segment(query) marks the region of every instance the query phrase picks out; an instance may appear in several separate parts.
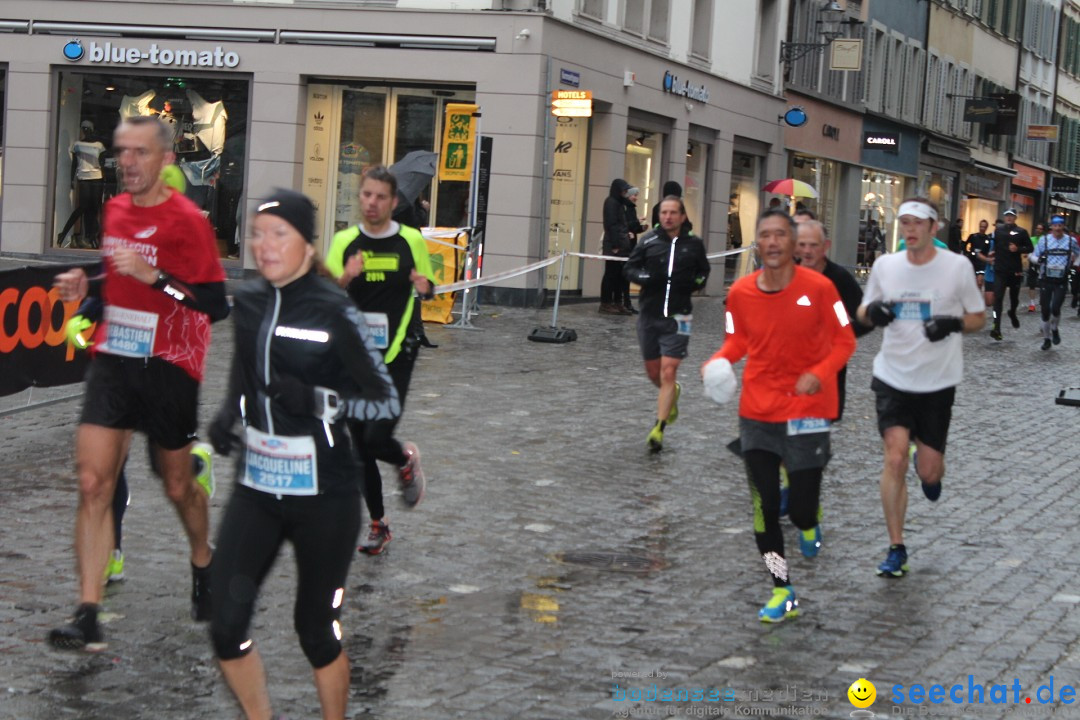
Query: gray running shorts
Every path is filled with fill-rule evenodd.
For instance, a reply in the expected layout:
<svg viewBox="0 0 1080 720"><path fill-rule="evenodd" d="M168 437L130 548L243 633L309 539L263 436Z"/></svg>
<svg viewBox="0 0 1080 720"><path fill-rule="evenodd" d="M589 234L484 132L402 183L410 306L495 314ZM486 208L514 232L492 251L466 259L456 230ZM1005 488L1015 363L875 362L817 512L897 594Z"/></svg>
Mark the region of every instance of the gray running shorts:
<svg viewBox="0 0 1080 720"><path fill-rule="evenodd" d="M662 356L682 359L686 357L688 353L689 335L682 335L677 332L678 324L674 318L653 316L641 312L638 317L637 324L637 333L643 359L646 361L658 359Z"/></svg>
<svg viewBox="0 0 1080 720"><path fill-rule="evenodd" d="M740 436L742 451L753 450L761 450L780 456L787 470L791 472L825 467L831 455L830 444L830 431L788 436L788 426L786 422L776 423L763 422L740 417Z"/></svg>

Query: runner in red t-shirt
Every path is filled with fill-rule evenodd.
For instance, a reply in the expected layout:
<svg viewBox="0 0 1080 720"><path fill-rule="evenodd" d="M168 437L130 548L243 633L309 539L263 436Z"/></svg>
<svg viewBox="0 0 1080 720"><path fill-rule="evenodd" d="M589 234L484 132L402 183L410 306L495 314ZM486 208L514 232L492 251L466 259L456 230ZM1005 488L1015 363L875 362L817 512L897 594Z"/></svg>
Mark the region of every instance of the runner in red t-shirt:
<svg viewBox="0 0 1080 720"><path fill-rule="evenodd" d="M756 243L763 269L737 281L728 292L725 342L702 369L707 392L720 403L730 399L736 387L731 364L747 356L739 408L741 454L745 462L754 510L755 541L774 583L773 595L758 614L762 622L779 622L798 613L798 602L790 580L779 519L781 462L786 467L790 482L789 518L814 541L819 533L817 515L822 474L830 455L829 428L838 408L837 375L856 347L847 311L831 281L819 273L794 265L796 230L793 220L782 211L766 211L757 222Z"/></svg>
<svg viewBox="0 0 1080 720"><path fill-rule="evenodd" d="M75 543L80 579L80 604L71 623L51 631L48 639L55 648L98 651L107 647L97 620L102 598L102 579L112 544L110 513L115 484L135 429L148 434L157 471L188 535L193 573L192 612L196 620L210 619L208 519L208 497L196 487L189 450L196 436L198 391L210 338L210 323L228 315L222 269L212 228L193 203L164 185L160 171L174 160L171 130L154 117L141 116L125 120L115 131L113 147L126 192L106 204L102 245L103 271L90 280L81 268L59 274L54 283L64 301L82 301L93 282L103 282L104 318L93 333L94 355L87 375L85 400L76 437L76 458L80 497L76 518Z"/></svg>

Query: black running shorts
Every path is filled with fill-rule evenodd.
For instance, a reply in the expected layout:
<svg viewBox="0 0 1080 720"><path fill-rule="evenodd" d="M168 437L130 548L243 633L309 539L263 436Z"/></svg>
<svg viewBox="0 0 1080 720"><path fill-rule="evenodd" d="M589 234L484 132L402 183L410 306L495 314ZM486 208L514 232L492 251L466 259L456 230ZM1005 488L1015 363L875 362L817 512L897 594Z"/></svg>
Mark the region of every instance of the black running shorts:
<svg viewBox="0 0 1080 720"><path fill-rule="evenodd" d="M780 457L786 469L791 473L811 469L820 469L826 466L831 455L830 442L830 431L793 435L789 435L787 422L770 423L739 417L741 451L759 450L771 453Z"/></svg>
<svg viewBox="0 0 1080 720"><path fill-rule="evenodd" d="M1029 264L1029 266L1026 272L1026 286L1030 289L1035 289L1039 287L1039 273L1038 266Z"/></svg>
<svg viewBox="0 0 1080 720"><path fill-rule="evenodd" d="M879 431L883 437L887 428L901 426L909 429L912 440L917 439L926 445L944 454L955 395L955 386L928 393L912 393L899 390L874 377L871 386L876 395L876 406Z"/></svg>
<svg viewBox="0 0 1080 720"><path fill-rule="evenodd" d="M131 358L99 353L91 361L86 380L86 390L80 422L109 428L143 431L153 443L167 451L185 448L196 436L199 383L179 367L159 358Z"/></svg>
<svg viewBox="0 0 1080 720"><path fill-rule="evenodd" d="M645 361L656 360L662 356L682 359L687 356L690 336L678 333L678 322L672 317L667 318L649 315L645 312L641 312L638 317L637 324L637 333L642 356Z"/></svg>

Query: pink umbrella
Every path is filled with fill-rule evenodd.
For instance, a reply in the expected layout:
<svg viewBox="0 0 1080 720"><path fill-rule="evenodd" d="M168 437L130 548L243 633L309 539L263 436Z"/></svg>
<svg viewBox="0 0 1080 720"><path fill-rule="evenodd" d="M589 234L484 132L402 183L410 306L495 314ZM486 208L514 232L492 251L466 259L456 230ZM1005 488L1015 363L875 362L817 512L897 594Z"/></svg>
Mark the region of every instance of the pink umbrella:
<svg viewBox="0 0 1080 720"><path fill-rule="evenodd" d="M818 193L814 187L807 183L793 178L787 178L770 182L763 187L762 190L769 193L786 195L796 197L819 198Z"/></svg>

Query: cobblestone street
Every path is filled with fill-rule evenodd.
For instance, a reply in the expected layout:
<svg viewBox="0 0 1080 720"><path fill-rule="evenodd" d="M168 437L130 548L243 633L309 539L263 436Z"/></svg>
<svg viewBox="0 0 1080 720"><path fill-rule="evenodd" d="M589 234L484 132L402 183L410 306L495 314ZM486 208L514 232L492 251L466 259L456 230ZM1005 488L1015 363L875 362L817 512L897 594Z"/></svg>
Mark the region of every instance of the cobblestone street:
<svg viewBox="0 0 1080 720"><path fill-rule="evenodd" d="M426 501L409 513L387 498L394 540L381 557L355 557L342 621L353 675L352 718L582 718L745 715L851 717L847 686L864 676L878 688L875 715L1080 717L1080 712L1058 702L1063 687L1080 685L1080 535L1076 531L1078 409L1053 404L1060 388L1080 384L1080 320L1066 307L1061 346L1041 352L1037 315L1021 314L1022 327L997 344L985 332L965 338L965 378L954 411L942 500L931 505L911 478L907 538L912 571L904 580L884 581L873 572L888 546L877 487L881 461L869 372L881 333L863 337L849 370L847 412L832 436L834 454L823 484L824 548L814 561L799 556L796 530L785 520L786 541L803 616L777 626L762 626L756 616L771 587L751 533L751 506L741 463L723 447L736 433L736 406L718 407L703 397L696 370L722 340L723 304L717 297L697 300L691 354L683 366L681 416L656 457L644 449L656 399L639 360L632 318L599 315L594 304L563 306L558 321L578 331L578 342L551 346L525 341L532 327L548 324L552 311L483 307L474 331L427 327L438 348L421 353L399 436L419 443L429 484ZM13 412L26 396L5 399L0 421L6 468L0 484L0 518L5 529L0 581L0 720L72 718L183 720L240 716L214 662L205 627L189 621L187 541L147 463L144 440L136 439L128 468L134 494L125 521L126 581L109 589L106 601L108 650L98 655L57 653L44 644L46 633L73 610L76 589L70 540L77 495L71 466L77 387L49 390L58 402ZM264 589L253 632L268 667L275 710L295 719L319 717L310 671L292 630L293 559L285 553ZM986 687L985 704L894 702L894 686L962 684L965 703L970 682ZM200 416L209 421L223 393L232 324L217 325ZM620 701L617 690L648 693L653 684L662 689L717 689L720 701ZM212 521L217 524L231 488L232 468L219 458ZM1009 685L1008 705L990 703L993 684ZM1053 704L1041 705L1036 689L1052 683ZM611 554L624 557L623 567L594 567Z"/></svg>

